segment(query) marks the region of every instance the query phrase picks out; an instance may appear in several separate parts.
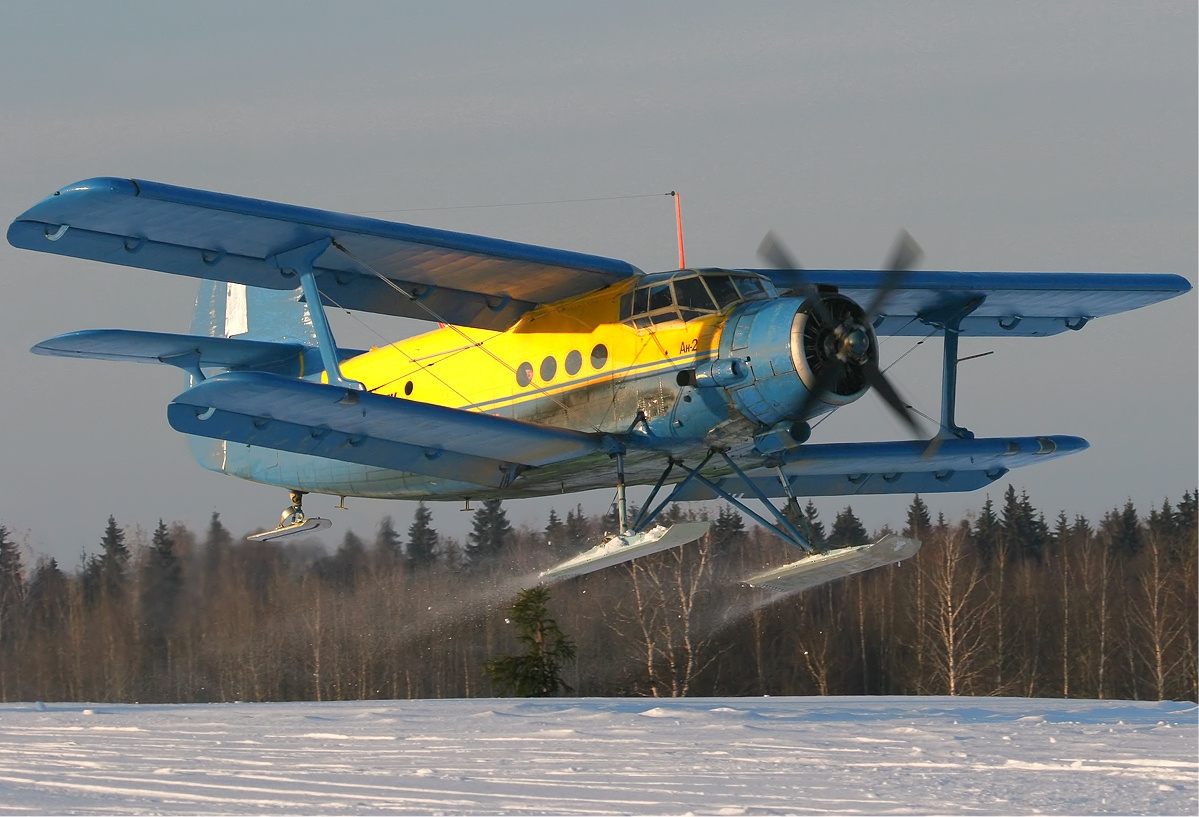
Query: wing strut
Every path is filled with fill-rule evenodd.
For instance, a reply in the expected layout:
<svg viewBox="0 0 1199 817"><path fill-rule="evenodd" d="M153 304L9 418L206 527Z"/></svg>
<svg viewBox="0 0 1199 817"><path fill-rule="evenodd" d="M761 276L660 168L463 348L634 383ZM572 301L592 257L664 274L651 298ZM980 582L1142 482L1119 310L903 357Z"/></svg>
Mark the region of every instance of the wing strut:
<svg viewBox="0 0 1199 817"><path fill-rule="evenodd" d="M327 374L329 384L359 391L365 390L365 386L359 382L345 378L341 373L337 347L327 318L316 282L313 264L334 242L328 237L276 254L268 260L281 271L289 271L299 275L317 338L321 359Z"/></svg>
<svg viewBox="0 0 1199 817"><path fill-rule="evenodd" d="M985 296L978 296L963 303L920 315L920 321L941 328L943 332L943 359L942 398L940 428L935 439L955 438L966 439L974 439L974 433L956 424L955 419L958 355L959 339L962 320L976 310L985 300Z"/></svg>
<svg viewBox="0 0 1199 817"><path fill-rule="evenodd" d="M618 487L617 497L620 531L595 547L541 573L541 581L556 581L582 575L695 541L707 533L710 525L709 521L677 523L667 527L660 525L647 529L660 512L692 481L699 482L769 530L809 555L816 551L810 535L806 535L782 513L772 503L724 451L711 449L696 468L690 468L672 457L648 498L645 506L635 522L627 528L624 488L623 454L617 453ZM701 471L716 454L720 455L749 491L771 511L777 523L771 523L742 501L701 475ZM653 500L676 465L688 475L673 487L668 496L654 507Z"/></svg>

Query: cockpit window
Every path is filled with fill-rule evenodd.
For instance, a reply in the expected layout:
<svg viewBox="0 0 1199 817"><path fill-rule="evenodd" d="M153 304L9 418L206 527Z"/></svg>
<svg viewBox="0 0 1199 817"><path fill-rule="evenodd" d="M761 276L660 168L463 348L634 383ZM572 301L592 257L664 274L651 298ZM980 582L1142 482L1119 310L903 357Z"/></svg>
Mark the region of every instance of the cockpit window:
<svg viewBox="0 0 1199 817"><path fill-rule="evenodd" d="M733 284L731 278L727 275L715 275L704 278L719 308L721 309L740 300L739 294Z"/></svg>
<svg viewBox="0 0 1199 817"><path fill-rule="evenodd" d="M764 289L760 280L756 278L746 277L737 277L734 279L744 299L749 300L755 299L761 297L765 294Z"/></svg>
<svg viewBox="0 0 1199 817"><path fill-rule="evenodd" d="M648 305L648 309L652 312L661 309L670 308L673 304L671 289L669 283L654 286L649 288Z"/></svg>
<svg viewBox="0 0 1199 817"><path fill-rule="evenodd" d="M690 320L705 314L717 311L714 303L706 288L702 279L698 277L679 278L674 281L675 297L684 320Z"/></svg>
<svg viewBox="0 0 1199 817"><path fill-rule="evenodd" d="M640 329L678 320L689 321L707 315L718 313L739 302L772 297L770 293L756 277L713 270L685 270L672 274L666 273L649 276L649 282L622 296L620 302L620 319Z"/></svg>

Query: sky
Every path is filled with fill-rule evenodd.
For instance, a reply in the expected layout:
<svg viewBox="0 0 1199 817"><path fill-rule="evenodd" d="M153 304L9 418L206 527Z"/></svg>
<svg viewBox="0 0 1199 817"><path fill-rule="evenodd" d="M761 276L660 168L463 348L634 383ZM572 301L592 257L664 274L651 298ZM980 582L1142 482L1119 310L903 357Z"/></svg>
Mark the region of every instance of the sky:
<svg viewBox="0 0 1199 817"><path fill-rule="evenodd" d="M0 704L0 770L7 810L39 814L587 814L1099 814L1194 815L1198 804L1196 706L1190 702L1142 702L1012 698L836 696L657 699L560 698L202 704L196 705L29 703Z"/></svg>
<svg viewBox="0 0 1199 817"><path fill-rule="evenodd" d="M925 248L924 269L1170 272L1197 280L1197 24L1195 3L607 3L10 3L4 5L0 41L0 215L9 220L61 186L97 175L125 176L385 218L620 258L650 272L677 264L671 189L681 193L689 265L760 267L754 251L767 229L777 230L807 268L876 268L903 227ZM0 520L29 550L74 567L82 550L95 551L109 514L130 531L151 531L160 517L202 529L215 510L235 534L273 524L287 502L283 491L203 471L165 421L165 406L185 385L173 368L36 357L27 349L51 335L87 327L186 332L197 287L193 280L16 250L0 245L0 366L6 399L0 401ZM958 422L981 435L1076 434L1092 442L1088 452L1013 473L988 490L998 501L1010 480L1052 519L1060 509L1094 518L1131 498L1142 510L1195 488L1197 480L1197 325L1195 293L1049 339L963 340L961 355L995 351L960 368ZM918 409L938 415L940 345L896 338L882 344L891 379ZM306 510L335 521L324 541L335 547L347 527L369 537L384 513L406 530L415 504L394 502L309 497ZM869 394L819 427L819 441L898 438L904 430ZM363 346L419 331L418 324L371 316L332 316L340 345ZM817 499L826 522L849 503L870 528L901 522L909 497ZM603 512L611 492L508 503L510 520L540 529L551 507ZM929 506L953 519L982 505L985 492L928 497ZM460 539L470 527L457 505L434 505L434 527Z"/></svg>

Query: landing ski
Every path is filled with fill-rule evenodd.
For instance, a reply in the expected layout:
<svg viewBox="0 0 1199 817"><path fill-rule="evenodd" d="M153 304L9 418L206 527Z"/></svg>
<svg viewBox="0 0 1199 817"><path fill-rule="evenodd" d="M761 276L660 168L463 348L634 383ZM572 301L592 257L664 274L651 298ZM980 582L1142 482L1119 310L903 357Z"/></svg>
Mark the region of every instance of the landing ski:
<svg viewBox="0 0 1199 817"><path fill-rule="evenodd" d="M889 533L876 543L839 549L805 558L799 561L758 574L745 580L747 585L783 592L793 592L817 586L833 580L910 558L915 555L921 545L920 540Z"/></svg>
<svg viewBox="0 0 1199 817"><path fill-rule="evenodd" d="M281 526L275 529L247 536L247 540L259 542L264 542L311 532L330 527L332 522L328 519L315 517L309 517L300 522Z"/></svg>
<svg viewBox="0 0 1199 817"><path fill-rule="evenodd" d="M634 558L659 552L697 540L708 531L710 522L696 522L678 523L668 527L659 525L644 533L618 535L608 539L599 545L540 574L542 581L555 581L585 574L628 561Z"/></svg>

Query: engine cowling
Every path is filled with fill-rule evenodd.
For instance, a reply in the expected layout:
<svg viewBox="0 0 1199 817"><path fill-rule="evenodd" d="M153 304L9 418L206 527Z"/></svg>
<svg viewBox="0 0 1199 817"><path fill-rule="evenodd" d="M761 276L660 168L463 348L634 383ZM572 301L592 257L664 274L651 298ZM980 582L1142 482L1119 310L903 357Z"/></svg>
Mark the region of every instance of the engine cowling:
<svg viewBox="0 0 1199 817"><path fill-rule="evenodd" d="M784 423L801 423L860 398L870 386L860 366L868 360L877 362L878 350L877 339L860 306L845 296L832 294L823 296L824 305L833 322L829 325L800 298L781 298L747 303L733 312L722 330L717 358L696 375L697 386L719 386L725 388L735 408L749 418L769 428ZM810 396L823 372L839 359L842 374L815 400Z"/></svg>

